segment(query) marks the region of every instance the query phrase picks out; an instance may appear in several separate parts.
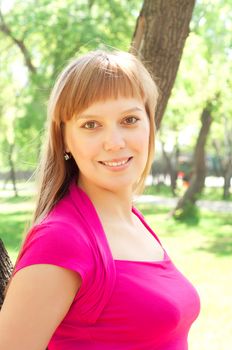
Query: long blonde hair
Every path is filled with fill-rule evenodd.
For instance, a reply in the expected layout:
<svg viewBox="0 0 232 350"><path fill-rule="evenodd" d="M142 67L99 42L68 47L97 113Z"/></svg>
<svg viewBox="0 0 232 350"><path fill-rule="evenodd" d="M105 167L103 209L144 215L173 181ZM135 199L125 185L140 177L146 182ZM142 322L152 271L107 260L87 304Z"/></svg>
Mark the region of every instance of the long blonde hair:
<svg viewBox="0 0 232 350"><path fill-rule="evenodd" d="M154 117L158 96L158 92L157 87L148 71L140 61L132 54L120 51L109 52L100 50L96 50L71 61L65 69L60 74L55 84L51 93L48 105L47 132L47 138L41 153L41 159L37 170L38 185L37 200L32 225L41 221L52 209L55 205L65 194L73 177L78 175L78 168L73 158L65 162L64 155L63 126L65 122L90 106L92 103L120 96L127 97L137 97L142 99L148 116L150 125L149 150L147 162L143 173L138 181L135 189L135 193L140 193L143 189L145 180L150 170L153 159L154 151L155 121ZM16 266L25 245L32 231L29 231L22 244L15 266ZM11 282L9 281L6 292Z"/></svg>

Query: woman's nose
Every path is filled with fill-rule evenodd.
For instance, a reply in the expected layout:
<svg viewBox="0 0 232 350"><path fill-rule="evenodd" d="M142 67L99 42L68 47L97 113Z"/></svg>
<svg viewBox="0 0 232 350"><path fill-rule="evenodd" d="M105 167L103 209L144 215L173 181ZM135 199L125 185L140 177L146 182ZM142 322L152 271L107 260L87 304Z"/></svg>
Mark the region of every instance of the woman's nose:
<svg viewBox="0 0 232 350"><path fill-rule="evenodd" d="M107 131L105 135L104 144L104 149L107 151L116 151L125 147L125 140L122 131L117 128L113 128L113 129Z"/></svg>

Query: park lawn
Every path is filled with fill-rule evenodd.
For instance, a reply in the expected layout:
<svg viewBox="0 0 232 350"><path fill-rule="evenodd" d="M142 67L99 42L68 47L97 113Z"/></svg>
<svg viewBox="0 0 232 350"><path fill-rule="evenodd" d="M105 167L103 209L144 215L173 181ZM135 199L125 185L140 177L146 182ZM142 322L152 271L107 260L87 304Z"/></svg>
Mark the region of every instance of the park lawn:
<svg viewBox="0 0 232 350"><path fill-rule="evenodd" d="M184 222L177 221L167 217L169 209L162 207L149 204L138 204L137 207L142 211L150 225L158 235L162 243L169 255L176 265L188 278L193 283L200 294L202 309L199 317L191 329L189 337L189 350L226 350L231 347L232 341L232 324L231 319L232 297L232 276L231 272L232 258L232 218L230 214L219 214L201 211L200 220L192 220L192 218ZM16 198L1 198L0 203L0 237L3 240L13 262L15 261L21 241L21 237L25 227L25 222L29 221L33 204L31 197L27 196Z"/></svg>
<svg viewBox="0 0 232 350"><path fill-rule="evenodd" d="M30 196L19 196L21 197L0 198L0 237L3 241L11 258L12 262L15 262L17 255L22 239L27 224L31 218L31 212L34 204Z"/></svg>
<svg viewBox="0 0 232 350"><path fill-rule="evenodd" d="M170 186L160 183L162 184L156 185L152 185L146 186L144 193L147 194L151 195L155 195L165 197L173 197ZM201 200L206 200L221 201L222 199L223 189L220 187L205 187L200 195L198 199ZM178 185L177 190L177 195L180 196L185 192L186 188L185 186L181 186L180 188ZM230 196L227 200L228 202L232 201L232 195L230 195Z"/></svg>

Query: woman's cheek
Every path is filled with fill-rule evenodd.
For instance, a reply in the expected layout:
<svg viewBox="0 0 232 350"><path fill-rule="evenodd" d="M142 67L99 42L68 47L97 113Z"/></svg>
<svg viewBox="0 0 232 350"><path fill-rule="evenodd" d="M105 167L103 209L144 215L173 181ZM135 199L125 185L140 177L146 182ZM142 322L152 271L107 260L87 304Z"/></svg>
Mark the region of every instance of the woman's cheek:
<svg viewBox="0 0 232 350"><path fill-rule="evenodd" d="M144 128L144 129L139 131L135 136L134 134L134 138L136 141L137 146L138 144L138 148L141 148L142 145L145 149L148 147L149 143L149 130L148 128Z"/></svg>

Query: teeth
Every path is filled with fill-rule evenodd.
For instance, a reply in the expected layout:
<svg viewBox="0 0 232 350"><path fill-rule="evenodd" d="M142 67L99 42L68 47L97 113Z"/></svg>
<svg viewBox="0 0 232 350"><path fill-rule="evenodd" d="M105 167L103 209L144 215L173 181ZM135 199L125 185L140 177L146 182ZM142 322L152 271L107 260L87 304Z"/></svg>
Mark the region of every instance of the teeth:
<svg viewBox="0 0 232 350"><path fill-rule="evenodd" d="M128 162L128 158L127 160L118 162L102 162L103 164L109 166L114 167L123 165L127 163Z"/></svg>

